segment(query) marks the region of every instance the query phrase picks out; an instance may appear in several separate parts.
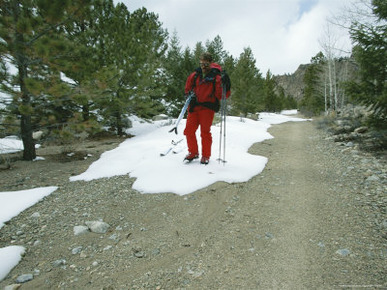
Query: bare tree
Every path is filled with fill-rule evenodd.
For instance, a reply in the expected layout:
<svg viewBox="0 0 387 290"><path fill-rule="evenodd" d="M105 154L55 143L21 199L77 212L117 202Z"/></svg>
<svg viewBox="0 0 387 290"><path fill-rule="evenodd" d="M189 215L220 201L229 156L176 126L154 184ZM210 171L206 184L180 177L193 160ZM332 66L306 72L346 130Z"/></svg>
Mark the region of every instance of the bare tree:
<svg viewBox="0 0 387 290"><path fill-rule="evenodd" d="M352 24L356 21L363 23L367 23L371 26L373 25L374 19L371 12L372 10L371 0L358 0L350 5L343 6L341 12L328 18L324 32L319 41L320 46L325 57L326 57L325 74L323 78L324 84L325 108L327 114L330 109L334 111L342 108L345 104L344 91L340 89L341 82L347 82L349 76L347 67L349 64L351 53L351 49L343 40L349 40L349 33ZM337 61L340 57L344 57L347 59L343 65L341 65L341 71L338 75Z"/></svg>
<svg viewBox="0 0 387 290"><path fill-rule="evenodd" d="M325 75L324 79L328 84L328 90L326 89L324 90L325 96L325 106L326 110L328 109L327 102L329 96L329 109L335 111L338 105L337 84L336 71L336 67L335 63L336 55L335 53L338 41L336 36L332 32L331 26L329 22L325 28L323 37L319 41L319 43L325 56L326 60Z"/></svg>

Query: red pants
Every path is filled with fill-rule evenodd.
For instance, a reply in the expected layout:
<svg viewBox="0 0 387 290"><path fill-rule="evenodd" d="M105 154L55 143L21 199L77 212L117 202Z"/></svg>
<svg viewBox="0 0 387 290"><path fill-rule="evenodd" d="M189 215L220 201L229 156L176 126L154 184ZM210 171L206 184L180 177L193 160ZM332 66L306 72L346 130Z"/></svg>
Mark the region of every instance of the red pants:
<svg viewBox="0 0 387 290"><path fill-rule="evenodd" d="M198 154L198 148L197 139L195 134L200 124L201 139L202 149L202 156L205 157L210 158L211 154L212 136L210 131L214 116L215 112L209 109L204 109L200 108L199 110L192 112L188 113L186 127L184 131L184 135L186 135L188 151L193 154Z"/></svg>

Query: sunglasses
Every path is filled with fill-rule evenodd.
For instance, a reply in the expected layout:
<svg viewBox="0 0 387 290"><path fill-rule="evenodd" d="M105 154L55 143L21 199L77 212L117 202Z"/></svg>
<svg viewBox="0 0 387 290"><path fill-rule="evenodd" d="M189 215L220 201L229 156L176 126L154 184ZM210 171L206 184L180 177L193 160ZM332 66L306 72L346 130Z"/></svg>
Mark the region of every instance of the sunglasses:
<svg viewBox="0 0 387 290"><path fill-rule="evenodd" d="M200 62L199 64L201 65L199 66L208 67L210 66L210 63L206 62Z"/></svg>

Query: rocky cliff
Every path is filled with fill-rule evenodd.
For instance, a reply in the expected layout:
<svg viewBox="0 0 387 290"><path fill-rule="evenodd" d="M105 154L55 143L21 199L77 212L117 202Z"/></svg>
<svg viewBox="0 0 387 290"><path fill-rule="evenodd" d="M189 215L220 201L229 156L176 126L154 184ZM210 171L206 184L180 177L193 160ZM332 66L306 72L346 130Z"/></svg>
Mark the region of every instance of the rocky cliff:
<svg viewBox="0 0 387 290"><path fill-rule="evenodd" d="M283 88L285 92L285 95L291 96L297 100L298 101L302 100L304 89L304 84L303 80L304 78L305 72L309 64L301 64L296 71L292 74L288 74L276 76L275 77L277 84Z"/></svg>
<svg viewBox="0 0 387 290"><path fill-rule="evenodd" d="M284 89L286 95L294 97L298 102L303 98L304 86L304 76L307 69L310 64L301 64L296 71L292 74L279 75L274 77L278 85ZM341 83L347 81L356 77L356 73L358 69L357 65L352 58L341 58L335 61L336 76L339 87ZM320 77L321 81L321 86L324 87L324 75L327 67L322 66L322 72Z"/></svg>

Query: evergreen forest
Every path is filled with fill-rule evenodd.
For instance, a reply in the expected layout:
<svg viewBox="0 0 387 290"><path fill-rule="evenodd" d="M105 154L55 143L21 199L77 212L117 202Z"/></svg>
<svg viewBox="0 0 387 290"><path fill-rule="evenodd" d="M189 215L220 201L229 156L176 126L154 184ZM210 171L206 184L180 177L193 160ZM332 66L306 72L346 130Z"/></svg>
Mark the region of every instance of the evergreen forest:
<svg viewBox="0 0 387 290"><path fill-rule="evenodd" d="M107 129L117 135L122 136L128 126L128 115L135 115L147 119L160 114L177 117L185 101L184 88L186 77L199 65L199 56L207 50L230 76L232 85L228 111L229 115L240 116L263 111L278 112L284 109L300 109L317 115L338 110L347 103L365 104L374 108L371 123L375 126L386 127L387 109L387 90L386 86L387 66L386 38L387 34L387 1L374 0L370 2L375 21L371 25L352 19L349 29L353 45L352 54L344 60L350 62L355 68L348 78L342 79L335 76L335 67L340 60L330 56L330 49L324 50L311 59L304 76L302 98L297 99L280 86L270 71L261 72L257 66L252 50L246 46L239 56L234 56L224 49L221 37L196 43L195 47L182 47L176 31L172 33L164 28L157 15L144 7L131 12L121 3L115 5L112 0L0 0L0 138L10 135L20 136L24 144L23 160L33 160L36 156L33 132L44 130L49 138L64 142L83 132L93 135Z"/></svg>

